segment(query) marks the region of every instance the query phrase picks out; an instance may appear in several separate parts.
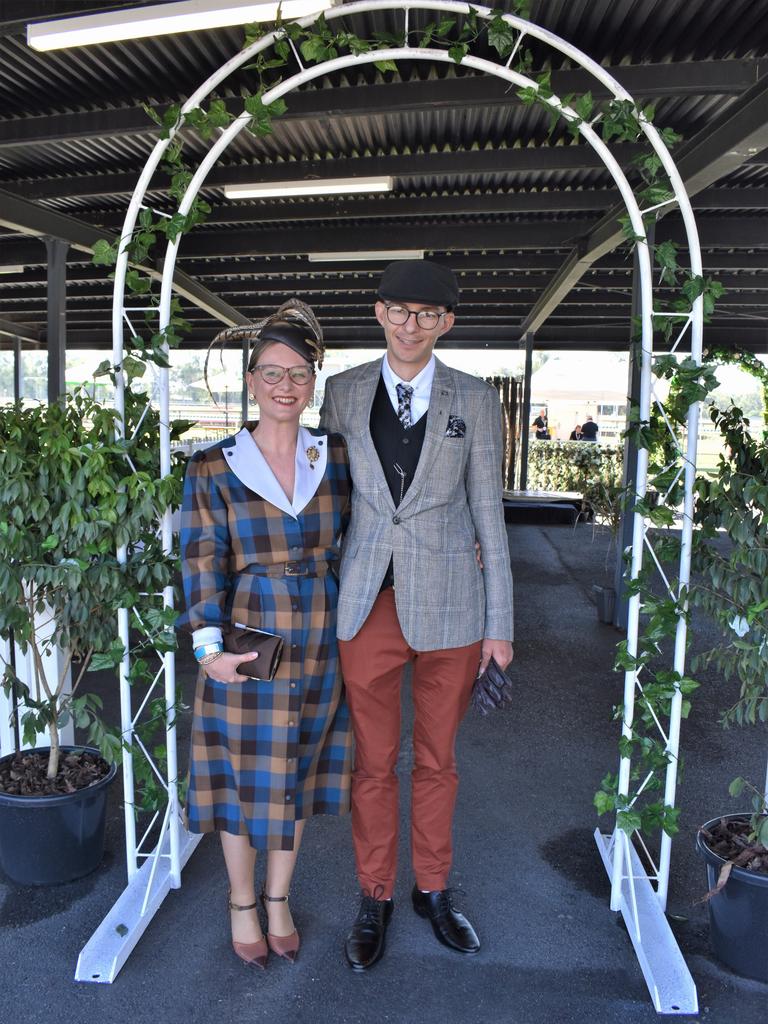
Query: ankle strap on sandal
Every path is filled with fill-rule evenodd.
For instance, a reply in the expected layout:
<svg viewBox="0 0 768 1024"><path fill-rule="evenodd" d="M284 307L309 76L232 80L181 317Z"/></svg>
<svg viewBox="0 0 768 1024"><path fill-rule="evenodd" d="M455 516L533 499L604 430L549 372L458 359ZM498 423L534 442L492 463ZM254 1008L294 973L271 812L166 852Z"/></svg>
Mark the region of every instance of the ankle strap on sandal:
<svg viewBox="0 0 768 1024"><path fill-rule="evenodd" d="M234 903L228 899L228 906L230 910L241 911L245 911L256 908L258 904L255 902L249 905L239 905Z"/></svg>
<svg viewBox="0 0 768 1024"><path fill-rule="evenodd" d="M269 902L287 902L290 896L290 892L284 896L273 897L268 895L262 890L262 900Z"/></svg>

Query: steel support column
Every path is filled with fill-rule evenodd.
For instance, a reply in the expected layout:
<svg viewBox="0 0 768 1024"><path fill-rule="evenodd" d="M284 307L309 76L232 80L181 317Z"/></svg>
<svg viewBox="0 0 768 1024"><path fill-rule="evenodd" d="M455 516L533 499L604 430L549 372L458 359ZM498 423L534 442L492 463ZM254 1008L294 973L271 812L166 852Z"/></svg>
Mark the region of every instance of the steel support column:
<svg viewBox="0 0 768 1024"><path fill-rule="evenodd" d="M23 376L22 353L22 342L19 336L13 337L13 393L15 402L20 401L23 393Z"/></svg>
<svg viewBox="0 0 768 1024"><path fill-rule="evenodd" d="M48 307L47 320L48 378L48 403L56 402L65 392L66 344L66 255L69 247L67 243L59 239L46 238Z"/></svg>
<svg viewBox="0 0 768 1024"><path fill-rule="evenodd" d="M527 332L525 336L525 356L520 439L520 490L524 492L527 488L529 436L531 404L532 355L533 350L534 336L533 332Z"/></svg>

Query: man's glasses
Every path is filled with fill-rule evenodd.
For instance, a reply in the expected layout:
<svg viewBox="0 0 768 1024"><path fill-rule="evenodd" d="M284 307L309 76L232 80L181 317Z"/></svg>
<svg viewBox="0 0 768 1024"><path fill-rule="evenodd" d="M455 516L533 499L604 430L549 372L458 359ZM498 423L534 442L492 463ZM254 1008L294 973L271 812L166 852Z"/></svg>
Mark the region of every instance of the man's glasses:
<svg viewBox="0 0 768 1024"><path fill-rule="evenodd" d="M402 325L406 324L411 316L415 317L417 323L422 329L427 330L435 329L438 325L440 321L447 313L428 310L415 311L400 305L386 305L386 312L387 318L393 325Z"/></svg>
<svg viewBox="0 0 768 1024"><path fill-rule="evenodd" d="M286 368L275 364L261 364L254 367L252 372L258 372L263 382L272 385L280 383L287 373L291 381L298 385L306 385L314 376L314 371L308 365L298 365Z"/></svg>

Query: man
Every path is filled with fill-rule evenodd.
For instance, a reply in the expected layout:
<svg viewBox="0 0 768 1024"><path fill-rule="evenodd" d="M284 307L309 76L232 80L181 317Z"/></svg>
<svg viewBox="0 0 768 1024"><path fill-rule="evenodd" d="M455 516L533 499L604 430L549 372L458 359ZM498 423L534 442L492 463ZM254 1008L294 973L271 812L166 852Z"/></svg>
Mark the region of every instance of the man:
<svg viewBox="0 0 768 1024"><path fill-rule="evenodd" d="M398 824L398 786L395 772L400 742L400 687L404 664L412 662L414 711L411 848L415 883L411 899L416 913L429 919L438 941L462 953L476 953L480 943L469 921L455 908L447 885L452 856L451 830L457 783L454 743L476 677L493 656L503 669L512 659L512 582L502 503L502 436L500 404L496 391L481 380L449 368L432 356L437 339L452 328L459 289L453 272L432 262L415 260L389 264L381 280L374 314L385 332L386 356L328 379L321 416L322 428L345 435L349 449L353 487L351 522L342 547L338 620L340 655L356 743L352 788L352 827L357 871L362 891L360 911L345 944L347 960L356 971L369 968L383 955L386 930L393 910ZM483 569L476 562L474 542L481 544Z"/></svg>
<svg viewBox="0 0 768 1024"><path fill-rule="evenodd" d="M599 427L593 420L592 415L587 415L584 423L582 427L582 439L588 441L595 442L597 438Z"/></svg>
<svg viewBox="0 0 768 1024"><path fill-rule="evenodd" d="M538 440L549 440L550 438L548 427L548 419L546 409L542 408L533 422L532 426L535 428L535 438Z"/></svg>

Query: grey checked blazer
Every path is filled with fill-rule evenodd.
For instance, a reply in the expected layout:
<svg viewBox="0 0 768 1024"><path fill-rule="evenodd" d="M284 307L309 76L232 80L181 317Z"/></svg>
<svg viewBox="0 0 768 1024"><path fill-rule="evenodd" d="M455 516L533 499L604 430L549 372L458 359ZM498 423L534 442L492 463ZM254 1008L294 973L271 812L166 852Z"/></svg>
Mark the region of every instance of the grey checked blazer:
<svg viewBox="0 0 768 1024"><path fill-rule="evenodd" d="M368 617L389 563L393 559L396 605L405 640L415 650L439 650L468 645L484 638L507 640L513 639L512 578L502 503L502 437L500 404L497 392L481 380L446 366L437 358L423 446L416 474L399 508L395 508L368 426L381 370L380 358L328 378L320 420L323 431L342 433L347 441L353 483L351 521L342 546L337 636L344 641L354 637ZM481 543L484 568L481 572L475 558L475 539ZM445 436L450 417L452 435L457 433L456 424L464 421L465 436Z"/></svg>

